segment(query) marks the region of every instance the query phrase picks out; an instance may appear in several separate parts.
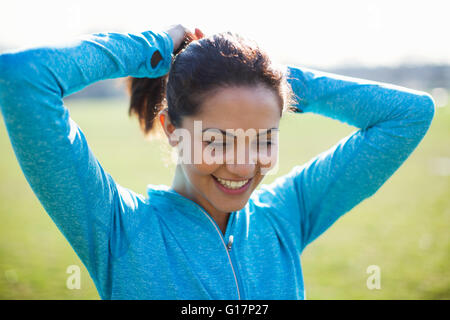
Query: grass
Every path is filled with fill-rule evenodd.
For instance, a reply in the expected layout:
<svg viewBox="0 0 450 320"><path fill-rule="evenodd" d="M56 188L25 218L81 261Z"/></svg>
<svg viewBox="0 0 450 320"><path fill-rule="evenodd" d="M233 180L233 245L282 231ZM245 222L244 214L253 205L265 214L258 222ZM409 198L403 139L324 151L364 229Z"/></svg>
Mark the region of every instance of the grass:
<svg viewBox="0 0 450 320"><path fill-rule="evenodd" d="M307 299L450 299L450 175L436 174L435 158L450 158L450 106L438 108L430 131L408 160L378 192L345 215L306 249L302 257ZM24 178L13 152L2 120L0 124L0 149L2 154L0 165L0 299L99 299L94 285L82 263L43 209ZM147 184L170 184L174 167L166 164L169 156L165 143L144 141L135 119L128 119L126 112L127 102L119 100L81 101L70 100L66 103L74 120L80 125L102 166L122 185L144 194ZM355 129L337 121L311 114L286 116L282 121L280 139L280 167L278 175L287 173L293 165L301 164L330 147ZM371 265L378 265L381 271L381 290L369 290L366 285L367 269ZM71 265L81 266L81 289L70 290L66 287L67 269ZM268 176L264 182L268 183L276 177Z"/></svg>

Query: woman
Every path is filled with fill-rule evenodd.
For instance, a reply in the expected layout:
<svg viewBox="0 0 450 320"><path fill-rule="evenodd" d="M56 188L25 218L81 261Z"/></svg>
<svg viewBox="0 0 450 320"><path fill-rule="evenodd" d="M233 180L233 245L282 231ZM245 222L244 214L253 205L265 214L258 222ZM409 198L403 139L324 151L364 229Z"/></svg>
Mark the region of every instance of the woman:
<svg viewBox="0 0 450 320"><path fill-rule="evenodd" d="M28 182L46 210L88 269L102 299L305 299L300 256L303 249L336 221L339 217L376 192L410 155L425 135L434 117L434 102L428 94L396 86L290 66L283 71L274 67L267 56L254 43L229 32L206 37L197 28L194 34L178 24L160 32L147 31L139 34L108 33L91 35L65 46L34 48L0 56L0 106L15 153ZM98 80L132 76L130 114L136 114L145 133L151 132L159 122L172 146L183 146L183 154L200 146L202 152L214 145L208 154L216 161L182 161L177 164L172 186L148 185L148 198L119 185L100 165L79 128L63 104L63 98ZM304 165L294 167L289 173L256 190L264 175L276 162L276 146L272 144L282 113L288 109L298 112L312 112L336 119L360 128ZM230 135L227 129L259 130L242 143L245 161L235 161L238 144L229 147L240 135ZM195 134L195 124L201 122L203 134ZM294 97L294 105L288 106L290 86ZM177 140L177 129L189 133Z"/></svg>

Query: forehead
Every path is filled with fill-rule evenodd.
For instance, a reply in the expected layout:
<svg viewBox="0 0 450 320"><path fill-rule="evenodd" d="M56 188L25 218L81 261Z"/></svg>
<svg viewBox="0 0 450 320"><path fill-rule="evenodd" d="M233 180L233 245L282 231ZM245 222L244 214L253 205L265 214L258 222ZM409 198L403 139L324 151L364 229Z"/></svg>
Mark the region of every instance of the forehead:
<svg viewBox="0 0 450 320"><path fill-rule="evenodd" d="M201 120L203 128L209 127L223 129L236 129L240 128L245 130L250 129L265 129L278 127L281 114L281 107L275 93L268 88L261 85L252 87L227 87L221 88L206 97L201 105L198 113L191 118L194 120Z"/></svg>

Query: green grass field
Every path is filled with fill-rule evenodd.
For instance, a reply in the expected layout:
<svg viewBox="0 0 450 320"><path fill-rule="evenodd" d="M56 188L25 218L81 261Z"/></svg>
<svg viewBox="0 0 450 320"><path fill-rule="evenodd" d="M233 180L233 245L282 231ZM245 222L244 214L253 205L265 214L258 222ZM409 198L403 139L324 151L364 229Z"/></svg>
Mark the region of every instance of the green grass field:
<svg viewBox="0 0 450 320"><path fill-rule="evenodd" d="M302 257L307 299L450 299L450 106L438 108L430 131L408 160L377 193L346 214L325 233L305 250ZM43 209L24 178L12 150L2 118L0 122L0 290L0 299L100 299L86 270L70 246ZM165 143L144 140L138 128L137 121L127 117L127 101L72 101L67 102L72 118L79 124L103 167L122 185L145 195L146 184L170 184L174 166L168 163L169 151ZM355 129L337 121L311 114L286 116L282 121L280 139L280 168L277 175L286 174L293 165L301 164L328 148ZM369 265L378 265L381 271L381 289L369 290L366 285L367 276L366 270ZM70 265L81 266L81 289L70 290L65 286L69 275L65 272ZM271 182L275 177L270 175L263 183Z"/></svg>

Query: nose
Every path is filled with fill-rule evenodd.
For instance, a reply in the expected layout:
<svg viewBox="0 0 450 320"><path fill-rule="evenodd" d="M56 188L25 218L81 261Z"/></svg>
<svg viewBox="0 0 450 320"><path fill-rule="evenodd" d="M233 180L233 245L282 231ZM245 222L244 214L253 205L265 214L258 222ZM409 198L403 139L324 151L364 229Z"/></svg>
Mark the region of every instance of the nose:
<svg viewBox="0 0 450 320"><path fill-rule="evenodd" d="M226 165L227 171L228 171L238 177L243 178L250 178L254 176L255 174L256 169L256 165L254 164L243 164L227 163Z"/></svg>
<svg viewBox="0 0 450 320"><path fill-rule="evenodd" d="M256 171L258 162L257 163L258 158L257 153L247 144L244 149L240 149L236 147L233 152L228 153L225 160L225 165L228 171L233 174L239 177L244 178L250 178L254 176Z"/></svg>

